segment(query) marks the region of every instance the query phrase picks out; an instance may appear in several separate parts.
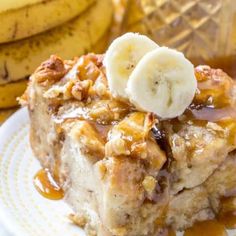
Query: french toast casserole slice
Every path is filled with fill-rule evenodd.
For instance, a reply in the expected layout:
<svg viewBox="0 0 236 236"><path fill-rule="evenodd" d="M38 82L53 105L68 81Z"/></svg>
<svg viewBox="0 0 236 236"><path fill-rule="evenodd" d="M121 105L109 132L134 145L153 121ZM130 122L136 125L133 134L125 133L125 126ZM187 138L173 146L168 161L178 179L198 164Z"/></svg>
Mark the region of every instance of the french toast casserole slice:
<svg viewBox="0 0 236 236"><path fill-rule="evenodd" d="M235 133L236 128L235 115L235 94L236 84L230 77L221 70L202 65L194 69L198 83L198 89L192 103L186 110L184 114L174 119L164 120L158 119L154 114L140 111L127 102L113 98L108 88L105 68L103 64L103 55L89 54L73 60L64 61L56 56L52 56L47 61L43 62L31 77L28 88L22 99L28 106L31 122L30 136L31 146L36 156L44 168L48 168L53 175L60 183L65 192L65 199L73 209L74 213L72 217L74 221L85 229L87 235L108 236L154 236L163 231L165 227L171 227L176 230L182 230L190 226L195 222L214 218L219 212L221 207L220 200L223 196L228 196L236 190L236 157L234 150L236 146Z"/></svg>

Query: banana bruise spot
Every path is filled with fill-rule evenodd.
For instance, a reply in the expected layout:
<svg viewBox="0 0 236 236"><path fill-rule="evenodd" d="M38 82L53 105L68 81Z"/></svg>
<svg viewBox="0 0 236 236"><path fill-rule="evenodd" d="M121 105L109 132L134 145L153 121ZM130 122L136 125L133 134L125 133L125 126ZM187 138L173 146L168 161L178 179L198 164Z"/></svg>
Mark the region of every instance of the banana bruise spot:
<svg viewBox="0 0 236 236"><path fill-rule="evenodd" d="M29 16L29 7L26 7L25 13L25 17L28 18Z"/></svg>
<svg viewBox="0 0 236 236"><path fill-rule="evenodd" d="M7 80L5 81L9 80L9 72L7 66L7 62L5 61L4 60L3 67L4 70L2 76L3 80Z"/></svg>
<svg viewBox="0 0 236 236"><path fill-rule="evenodd" d="M13 31L12 35L12 39L15 39L18 31L18 24L19 23L15 22Z"/></svg>
<svg viewBox="0 0 236 236"><path fill-rule="evenodd" d="M167 93L169 94L167 102L167 107L170 107L173 103L172 95L172 91L173 87L171 83L167 80L166 83L167 81L167 87L169 92Z"/></svg>
<svg viewBox="0 0 236 236"><path fill-rule="evenodd" d="M135 66L136 65L132 62L128 63L128 65L126 67L126 69L132 71Z"/></svg>
<svg viewBox="0 0 236 236"><path fill-rule="evenodd" d="M159 81L155 79L154 82L154 86L151 86L151 90L154 96L156 94L157 90L157 86L158 86L160 81Z"/></svg>

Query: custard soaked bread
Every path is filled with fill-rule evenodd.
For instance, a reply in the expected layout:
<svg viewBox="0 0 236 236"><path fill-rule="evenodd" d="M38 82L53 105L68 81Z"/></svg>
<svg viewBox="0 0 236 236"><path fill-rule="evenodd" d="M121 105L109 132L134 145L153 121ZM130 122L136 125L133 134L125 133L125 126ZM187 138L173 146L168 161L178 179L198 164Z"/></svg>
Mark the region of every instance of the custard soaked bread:
<svg viewBox="0 0 236 236"><path fill-rule="evenodd" d="M70 204L74 211L70 218L86 230L87 235L110 236L154 236L162 233L169 227L179 231L192 226L195 222L214 218L221 212L222 206L221 201L222 197L231 196L236 186L236 178L234 174L236 170L235 141L235 82L222 71L203 66L196 68L195 73L198 87L194 98L183 114L171 119L163 119L153 113L138 109L129 101L115 97L110 91L103 55L88 54L72 61L64 61L56 56L52 56L39 67L31 77L29 86L21 101L28 104L31 121L30 137L32 149L44 168L48 168L61 185L65 192L65 200Z"/></svg>

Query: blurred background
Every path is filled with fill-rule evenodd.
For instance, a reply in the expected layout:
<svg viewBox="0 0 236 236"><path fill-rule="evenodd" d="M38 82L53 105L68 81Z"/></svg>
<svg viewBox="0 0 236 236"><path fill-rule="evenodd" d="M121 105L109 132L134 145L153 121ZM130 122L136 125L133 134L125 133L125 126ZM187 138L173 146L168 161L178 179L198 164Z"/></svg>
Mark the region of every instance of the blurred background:
<svg viewBox="0 0 236 236"><path fill-rule="evenodd" d="M165 45L183 51L188 58L196 65L201 64L208 64L216 68L221 68L236 79L236 0L231 0L0 0L0 17L1 21L0 34L0 124L19 107L16 100L25 90L29 76L40 64L52 54L58 55L64 59L70 59L89 52L104 53L111 40L121 34L130 31L146 34L160 45Z"/></svg>

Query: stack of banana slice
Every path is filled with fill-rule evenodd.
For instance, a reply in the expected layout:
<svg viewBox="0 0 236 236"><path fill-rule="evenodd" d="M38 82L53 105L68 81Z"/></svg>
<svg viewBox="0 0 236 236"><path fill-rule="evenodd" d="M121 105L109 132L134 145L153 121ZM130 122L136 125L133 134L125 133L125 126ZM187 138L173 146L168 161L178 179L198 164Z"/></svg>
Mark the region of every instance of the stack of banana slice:
<svg viewBox="0 0 236 236"><path fill-rule="evenodd" d="M0 17L1 21L0 34L0 122L10 114L17 105L16 98L22 94L26 87L28 77L42 61L46 59L52 54L60 55L63 59L68 59L93 51L97 53L105 49L108 38L108 34L113 15L112 0L19 0L9 0L5 1L0 1Z"/></svg>
<svg viewBox="0 0 236 236"><path fill-rule="evenodd" d="M155 113L160 119L168 119L177 117L183 114L186 109L192 102L197 89L197 82L193 65L189 60L185 58L184 54L173 49L165 47L160 47L153 41L146 36L133 33L126 33L113 41L109 47L105 55L104 62L106 69L106 73L108 81L108 85L113 96L123 100L129 100L138 110Z"/></svg>

